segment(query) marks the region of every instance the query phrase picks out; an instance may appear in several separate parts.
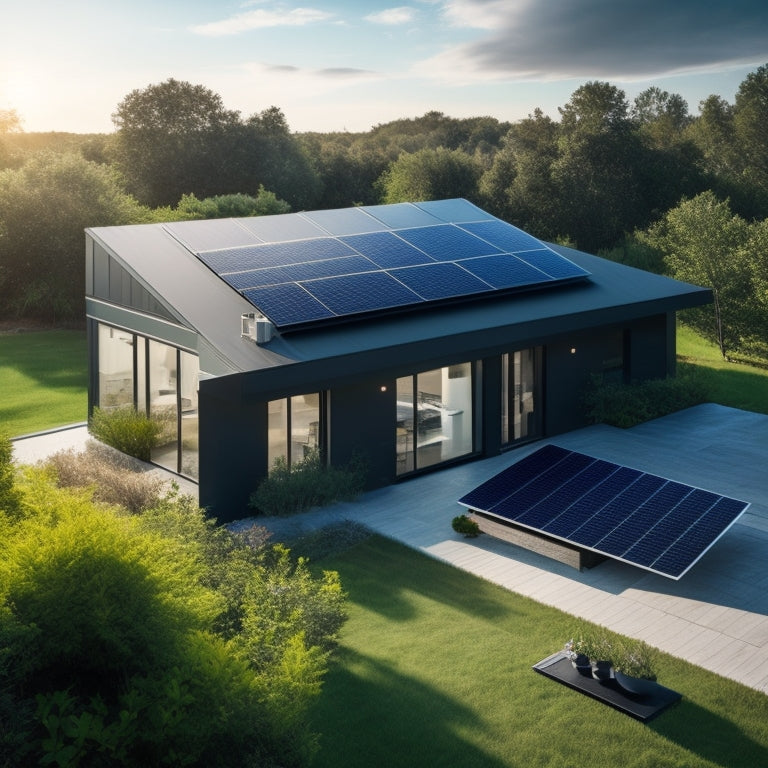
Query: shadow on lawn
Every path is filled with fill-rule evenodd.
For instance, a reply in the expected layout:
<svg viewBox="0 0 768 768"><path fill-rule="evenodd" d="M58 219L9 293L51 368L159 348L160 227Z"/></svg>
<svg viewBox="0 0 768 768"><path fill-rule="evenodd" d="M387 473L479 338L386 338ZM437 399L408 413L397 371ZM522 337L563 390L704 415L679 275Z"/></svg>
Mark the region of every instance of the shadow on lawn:
<svg viewBox="0 0 768 768"><path fill-rule="evenodd" d="M342 663L335 664L324 685L323 694L313 710L312 717L314 729L321 732L320 751L313 765L317 767L358 768L362 766L385 766L393 768L418 766L422 768L455 765L464 768L504 768L508 765L468 742L461 734L483 726L472 709L421 680L398 672L396 666L345 648Z"/></svg>
<svg viewBox="0 0 768 768"><path fill-rule="evenodd" d="M712 712L685 698L679 704L650 723L648 727L660 735L707 761L730 768L754 768L754 766L768 766L768 747L751 739L739 725Z"/></svg>
<svg viewBox="0 0 768 768"><path fill-rule="evenodd" d="M497 587L446 564L427 557L414 558L412 551L403 545L374 534L357 552L349 551L343 555L343 564L333 563L340 570L343 584L350 583L349 597L354 602L381 615L396 621L407 621L417 617L420 611L409 598L409 593L417 594L471 616L497 622L515 618L514 613L495 595Z"/></svg>
<svg viewBox="0 0 768 768"><path fill-rule="evenodd" d="M84 331L56 330L6 335L2 337L0 348L0 367L7 366L14 369L26 377L50 389L63 389L84 390L87 385L87 357L86 336Z"/></svg>

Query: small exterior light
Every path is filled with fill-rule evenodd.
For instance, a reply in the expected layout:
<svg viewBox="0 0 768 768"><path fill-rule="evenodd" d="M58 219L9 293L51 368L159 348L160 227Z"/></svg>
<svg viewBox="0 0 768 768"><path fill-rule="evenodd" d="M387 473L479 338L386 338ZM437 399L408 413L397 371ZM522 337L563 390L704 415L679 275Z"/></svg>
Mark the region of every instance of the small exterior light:
<svg viewBox="0 0 768 768"><path fill-rule="evenodd" d="M572 355L576 353L576 348L574 347L573 346L570 350L570 352Z"/></svg>
<svg viewBox="0 0 768 768"><path fill-rule="evenodd" d="M387 387L386 385L382 385L380 388L381 393L382 392L386 392L387 391Z"/></svg>

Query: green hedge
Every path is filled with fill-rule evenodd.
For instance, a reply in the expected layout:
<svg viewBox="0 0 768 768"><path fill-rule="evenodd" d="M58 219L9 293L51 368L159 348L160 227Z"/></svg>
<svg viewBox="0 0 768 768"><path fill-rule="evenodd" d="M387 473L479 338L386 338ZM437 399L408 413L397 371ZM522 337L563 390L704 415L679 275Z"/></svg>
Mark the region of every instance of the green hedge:
<svg viewBox="0 0 768 768"><path fill-rule="evenodd" d="M165 428L165 420L150 417L131 407L122 407L117 409L103 410L95 407L89 423L89 431L94 437L120 451L143 461L150 461L152 448L156 446Z"/></svg>
<svg viewBox="0 0 768 768"><path fill-rule="evenodd" d="M588 419L592 423L603 423L622 428L626 428L708 401L706 386L693 372L687 372L675 378L645 380L628 384L602 382L598 377L593 377L584 395L584 402Z"/></svg>
<svg viewBox="0 0 768 768"><path fill-rule="evenodd" d="M367 469L363 460L358 455L345 467L328 466L324 464L320 451L316 449L308 453L302 462L289 466L284 457L277 457L270 473L250 496L249 506L263 515L287 515L336 502L352 500L358 496L364 488Z"/></svg>

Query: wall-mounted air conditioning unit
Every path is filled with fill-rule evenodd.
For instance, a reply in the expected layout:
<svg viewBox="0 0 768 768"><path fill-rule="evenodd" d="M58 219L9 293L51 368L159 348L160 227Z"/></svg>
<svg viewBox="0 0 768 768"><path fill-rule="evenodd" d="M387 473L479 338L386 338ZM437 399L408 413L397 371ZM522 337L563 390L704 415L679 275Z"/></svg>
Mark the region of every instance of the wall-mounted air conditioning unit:
<svg viewBox="0 0 768 768"><path fill-rule="evenodd" d="M248 338L258 344L264 344L269 342L272 338L274 331L274 325L264 316L254 313L241 314L241 337Z"/></svg>

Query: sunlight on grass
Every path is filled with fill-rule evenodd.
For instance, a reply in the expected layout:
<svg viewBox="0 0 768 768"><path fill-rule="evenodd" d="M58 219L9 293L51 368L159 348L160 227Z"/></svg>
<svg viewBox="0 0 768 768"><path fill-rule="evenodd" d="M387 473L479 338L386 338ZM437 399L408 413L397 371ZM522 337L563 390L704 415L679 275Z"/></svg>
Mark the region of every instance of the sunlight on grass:
<svg viewBox="0 0 768 768"><path fill-rule="evenodd" d="M715 344L707 341L686 326L678 324L677 333L677 353L680 366L693 366L704 381L709 393L710 401L735 408L768 414L768 369L724 360Z"/></svg>
<svg viewBox="0 0 768 768"><path fill-rule="evenodd" d="M84 332L59 330L0 335L0 428L11 437L78 422L85 421L87 414L87 357L86 336Z"/></svg>
<svg viewBox="0 0 768 768"><path fill-rule="evenodd" d="M595 768L742 766L768 765L768 702L765 695L661 653L658 662L659 682L684 694L682 702L646 725L533 672L532 665L560 649L581 621L425 556L398 543L376 536L341 554L323 560L318 567L338 570L350 600L350 617L342 632L340 649L313 713L313 726L322 733L316 768L357 768L362 765L482 768L529 766L589 766Z"/></svg>

